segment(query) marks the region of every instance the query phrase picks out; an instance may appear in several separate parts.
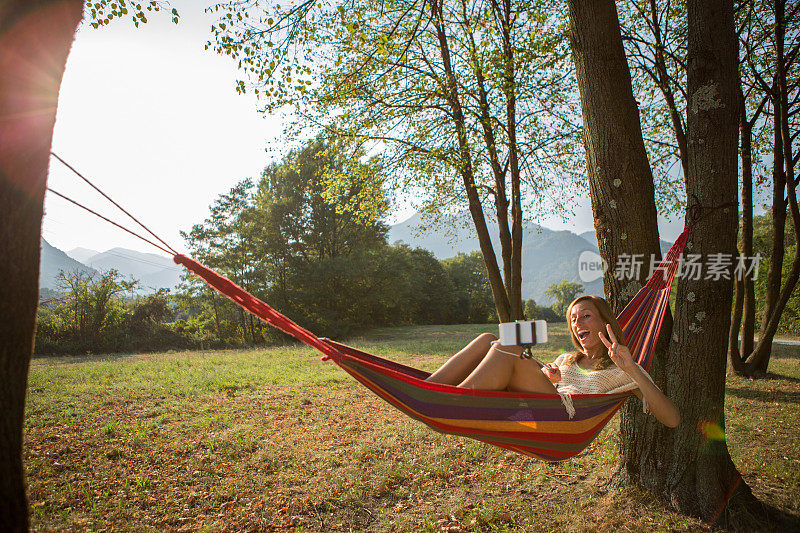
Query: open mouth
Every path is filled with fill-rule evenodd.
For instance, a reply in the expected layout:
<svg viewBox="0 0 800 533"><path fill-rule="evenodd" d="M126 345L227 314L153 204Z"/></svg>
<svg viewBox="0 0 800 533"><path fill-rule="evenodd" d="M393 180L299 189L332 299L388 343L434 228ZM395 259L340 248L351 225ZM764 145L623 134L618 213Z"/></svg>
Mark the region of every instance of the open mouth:
<svg viewBox="0 0 800 533"><path fill-rule="evenodd" d="M579 340L582 341L588 338L588 337L590 333L588 330L582 330L577 332L576 333L576 334Z"/></svg>

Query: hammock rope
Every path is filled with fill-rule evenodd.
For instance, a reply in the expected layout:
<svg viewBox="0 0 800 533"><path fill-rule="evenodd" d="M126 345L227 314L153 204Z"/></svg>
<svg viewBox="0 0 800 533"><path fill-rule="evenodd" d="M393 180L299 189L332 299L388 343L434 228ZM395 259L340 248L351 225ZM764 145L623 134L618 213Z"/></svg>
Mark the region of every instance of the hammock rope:
<svg viewBox="0 0 800 533"><path fill-rule="evenodd" d="M174 256L177 252L153 232L119 204L111 198L72 166L51 150L50 154L91 187L116 207L140 226L163 245L167 250L164 249L141 236L115 223L66 197L48 188L52 192L66 199L87 210L120 228L124 229L130 233L166 252Z"/></svg>
<svg viewBox="0 0 800 533"><path fill-rule="evenodd" d="M440 432L468 437L523 454L549 461L563 460L575 456L587 447L632 393L572 394L574 414L567 413L558 394L524 393L468 389L427 382L428 372L394 362L315 335L246 291L232 281L193 259L176 252L104 193L100 193L172 251L173 260L195 274L211 287L265 322L321 352L323 361L331 360L375 394L402 412ZM649 368L668 304L670 291L691 228L687 225L647 282L620 314L618 319L634 359L645 369ZM164 248L58 193L51 191L166 252ZM722 204L711 209L728 207ZM67 165L84 180L89 181Z"/></svg>
<svg viewBox="0 0 800 533"><path fill-rule="evenodd" d="M176 255L176 253L170 249L167 249L153 242L139 234L115 222L93 210L66 196L47 186L46 190L54 194L84 210L117 227L170 255Z"/></svg>

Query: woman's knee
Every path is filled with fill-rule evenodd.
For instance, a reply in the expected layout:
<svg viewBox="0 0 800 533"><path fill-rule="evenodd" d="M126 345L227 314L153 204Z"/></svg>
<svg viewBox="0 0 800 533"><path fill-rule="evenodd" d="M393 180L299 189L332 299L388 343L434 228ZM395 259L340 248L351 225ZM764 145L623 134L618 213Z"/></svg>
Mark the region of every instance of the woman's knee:
<svg viewBox="0 0 800 533"><path fill-rule="evenodd" d="M523 350L522 346L512 345L507 345L493 344L491 350L493 352L495 352L509 356L513 356L518 357L522 354Z"/></svg>
<svg viewBox="0 0 800 533"><path fill-rule="evenodd" d="M481 334L476 338L481 340L481 341L490 343L495 341L499 339L498 338L497 336L491 333L486 332Z"/></svg>
<svg viewBox="0 0 800 533"><path fill-rule="evenodd" d="M490 333L482 333L476 337L473 341L473 343L484 347L487 353L490 347L491 347L493 342L497 340L497 336Z"/></svg>

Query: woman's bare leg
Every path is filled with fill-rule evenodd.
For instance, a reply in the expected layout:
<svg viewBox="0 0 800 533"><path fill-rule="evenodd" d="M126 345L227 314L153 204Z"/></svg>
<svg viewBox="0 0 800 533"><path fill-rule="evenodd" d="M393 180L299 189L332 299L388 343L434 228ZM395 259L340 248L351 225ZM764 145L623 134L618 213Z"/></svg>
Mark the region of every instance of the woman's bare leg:
<svg viewBox="0 0 800 533"><path fill-rule="evenodd" d="M499 346L495 344L490 349L488 353L472 372L458 385L461 387L486 390L507 390L517 392L530 392L555 393L556 389L534 361L529 359L521 359L522 348L518 346Z"/></svg>
<svg viewBox="0 0 800 533"><path fill-rule="evenodd" d="M484 333L475 338L472 342L453 356L443 365L436 371L427 378L427 381L444 384L457 385L463 381L481 362L488 353L493 341L497 340L496 336L488 333Z"/></svg>

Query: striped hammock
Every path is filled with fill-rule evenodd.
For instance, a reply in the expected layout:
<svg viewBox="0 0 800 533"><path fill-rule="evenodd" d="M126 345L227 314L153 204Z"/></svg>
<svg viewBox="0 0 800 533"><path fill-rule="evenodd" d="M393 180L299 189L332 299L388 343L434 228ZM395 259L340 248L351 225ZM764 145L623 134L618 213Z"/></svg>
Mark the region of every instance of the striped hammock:
<svg viewBox="0 0 800 533"><path fill-rule="evenodd" d="M406 414L440 432L468 437L530 456L549 461L563 460L575 456L587 447L632 393L571 395L576 414L570 418L558 394L522 393L466 389L453 386L426 382L427 372L386 360L327 339L321 338L306 330L224 277L183 255L176 255L174 260L199 276L210 286L269 324L324 353L323 360L331 360L380 397ZM631 353L641 366L648 370L667 307L670 290L689 231L688 226L678 238L645 285L618 317Z"/></svg>

